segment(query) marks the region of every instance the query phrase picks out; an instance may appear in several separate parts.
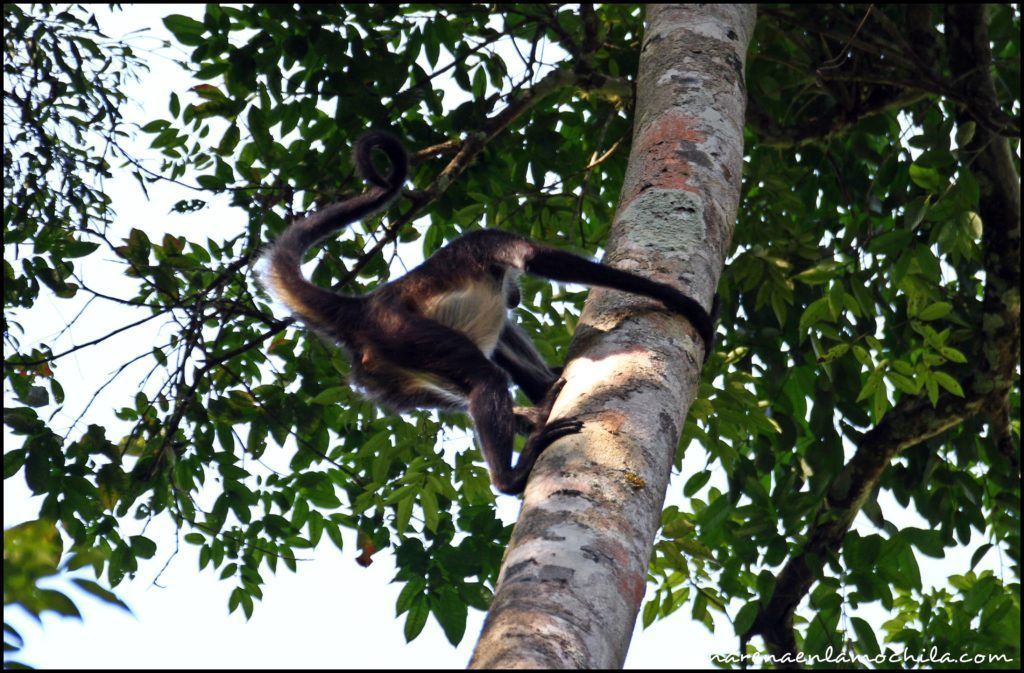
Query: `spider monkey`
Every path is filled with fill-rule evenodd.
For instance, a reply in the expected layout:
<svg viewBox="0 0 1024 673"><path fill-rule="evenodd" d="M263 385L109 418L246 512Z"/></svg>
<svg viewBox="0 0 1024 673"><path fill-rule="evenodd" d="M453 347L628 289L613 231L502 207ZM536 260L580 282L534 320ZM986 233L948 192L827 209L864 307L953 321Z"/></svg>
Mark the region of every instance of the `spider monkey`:
<svg viewBox="0 0 1024 673"><path fill-rule="evenodd" d="M395 411L423 408L468 412L474 422L494 487L505 494L521 494L537 455L556 439L579 431L583 423L569 418L546 423L558 388L559 371L548 367L527 335L508 318L508 311L521 301L516 278L524 272L559 281L612 288L651 297L688 319L705 343L705 361L713 346L717 297L710 316L702 306L673 287L533 242L516 234L492 229L470 232L448 244L405 275L360 296L343 295L311 284L299 270L305 251L343 227L383 209L398 195L408 175L408 155L399 141L387 132L373 131L359 138L352 149L357 172L371 187L359 195L331 205L292 223L270 250L268 280L275 293L305 324L343 344L351 358L351 379L369 397ZM536 406L526 408L512 407L508 376ZM370 159L374 149L383 152L391 166L386 176L378 172ZM514 433L529 435L516 465L512 465Z"/></svg>

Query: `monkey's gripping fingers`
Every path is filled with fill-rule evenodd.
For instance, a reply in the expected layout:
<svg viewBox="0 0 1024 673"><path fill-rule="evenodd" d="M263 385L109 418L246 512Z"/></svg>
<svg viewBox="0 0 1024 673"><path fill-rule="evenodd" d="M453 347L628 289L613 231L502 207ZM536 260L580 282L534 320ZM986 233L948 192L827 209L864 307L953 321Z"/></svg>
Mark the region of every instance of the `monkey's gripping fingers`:
<svg viewBox="0 0 1024 673"><path fill-rule="evenodd" d="M562 418L549 423L529 437L522 451L523 456L529 455L533 460L553 442L566 436L578 433L582 430L583 422L574 418Z"/></svg>
<svg viewBox="0 0 1024 673"><path fill-rule="evenodd" d="M583 426L582 422L572 418L556 420L537 430L528 438L521 452L515 468L496 481L492 474L492 481L499 490L508 494L518 494L523 491L534 464L539 455L553 442L563 437L580 432Z"/></svg>
<svg viewBox="0 0 1024 673"><path fill-rule="evenodd" d="M544 397L536 406L528 407L517 406L513 407L513 413L516 425L516 433L524 435L531 435L540 432L547 420L554 402L567 382L563 379L557 379L548 389ZM557 371L561 372L562 366Z"/></svg>
<svg viewBox="0 0 1024 673"><path fill-rule="evenodd" d="M546 410L545 415L545 421L550 412L552 407L567 382L564 378L561 377L564 367L557 367L552 370L557 369L558 378L551 384L546 393L544 398L538 406Z"/></svg>

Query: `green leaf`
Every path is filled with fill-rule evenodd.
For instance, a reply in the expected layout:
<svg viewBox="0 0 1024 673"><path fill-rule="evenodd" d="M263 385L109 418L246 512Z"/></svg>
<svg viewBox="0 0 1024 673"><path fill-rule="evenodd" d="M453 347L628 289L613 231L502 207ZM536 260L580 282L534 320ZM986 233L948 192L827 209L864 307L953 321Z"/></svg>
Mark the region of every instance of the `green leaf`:
<svg viewBox="0 0 1024 673"><path fill-rule="evenodd" d="M241 602L242 608L247 620L251 619L254 608L254 604L251 593L246 592L241 593Z"/></svg>
<svg viewBox="0 0 1024 673"><path fill-rule="evenodd" d="M916 395L920 393L920 386L912 379L894 371L887 371L886 378L892 383L894 387L902 392L912 395Z"/></svg>
<svg viewBox="0 0 1024 673"><path fill-rule="evenodd" d="M4 452L4 479L8 479L19 471L24 464L26 455L25 449L13 449Z"/></svg>
<svg viewBox="0 0 1024 673"><path fill-rule="evenodd" d="M851 533L843 547L844 556L851 568L863 571L870 571L878 558L882 545L882 539L876 534L858 537Z"/></svg>
<svg viewBox="0 0 1024 673"><path fill-rule="evenodd" d="M843 343L844 344L838 344L827 351L818 358L818 362L827 363L840 358L848 352L851 345ZM863 351L862 347L859 351Z"/></svg>
<svg viewBox="0 0 1024 673"><path fill-rule="evenodd" d="M158 119L147 123L140 128L141 131L145 133L158 133L167 129L171 125L167 120Z"/></svg>
<svg viewBox="0 0 1024 673"><path fill-rule="evenodd" d="M880 652L879 644L872 628L866 621L858 617L851 617L851 623L858 639L858 643L863 652L872 657L877 656Z"/></svg>
<svg viewBox="0 0 1024 673"><path fill-rule="evenodd" d="M886 390L884 385L879 385L875 391L872 400L872 412L873 418L876 423L881 420L889 406Z"/></svg>
<svg viewBox="0 0 1024 673"><path fill-rule="evenodd" d="M395 529L397 533L402 534L407 532L413 509L414 498L410 497L402 500L397 504L394 522Z"/></svg>
<svg viewBox="0 0 1024 673"><path fill-rule="evenodd" d="M913 232L907 229L900 229L881 234L870 240L867 246L868 251L874 254L883 254L891 256L903 251L913 238Z"/></svg>
<svg viewBox="0 0 1024 673"><path fill-rule="evenodd" d="M72 617L81 620L82 618L78 609L72 601L64 594L58 591L50 589L37 588L36 591L38 597L39 603L43 610L48 610L56 612L66 617Z"/></svg>
<svg viewBox="0 0 1024 673"><path fill-rule="evenodd" d="M205 189L213 191L222 190L225 186L224 180L214 175L201 175L196 178L199 185Z"/></svg>
<svg viewBox="0 0 1024 673"><path fill-rule="evenodd" d="M228 155L235 149L240 139L240 131L237 124L232 124L226 131L217 147L217 152L223 155Z"/></svg>
<svg viewBox="0 0 1024 673"><path fill-rule="evenodd" d="M443 587L440 592L437 600L433 602L433 612L441 626L447 638L452 645L458 645L465 632L468 610L466 603L460 599L456 592L449 587Z"/></svg>
<svg viewBox="0 0 1024 673"><path fill-rule="evenodd" d="M83 578L72 578L72 582L81 589L103 601L121 608L127 612L133 614L129 606L122 601L112 592L103 587L94 581Z"/></svg>
<svg viewBox="0 0 1024 673"><path fill-rule="evenodd" d="M429 604L425 596L418 596L411 604L409 608L404 627L404 635L407 642L410 642L418 636L422 630L425 624L430 612Z"/></svg>
<svg viewBox="0 0 1024 673"><path fill-rule="evenodd" d="M881 386L882 382L883 371L877 368L871 372L860 391L855 401L860 402L873 395L877 389Z"/></svg>
<svg viewBox="0 0 1024 673"><path fill-rule="evenodd" d="M344 542L340 526L333 522L328 522L324 525L329 538L339 551L344 549Z"/></svg>
<svg viewBox="0 0 1024 673"><path fill-rule="evenodd" d="M946 316L952 309L952 304L945 302L935 302L928 306L918 314L918 318L925 321L931 321Z"/></svg>
<svg viewBox="0 0 1024 673"><path fill-rule="evenodd" d="M811 326L822 320L830 317L829 306L827 297L822 297L810 304L801 316L799 323L800 341L802 342L806 336Z"/></svg>
<svg viewBox="0 0 1024 673"><path fill-rule="evenodd" d="M396 601L396 616L400 616L404 612L410 609L416 600L423 597L426 584L424 579L419 577L415 577L405 584Z"/></svg>
<svg viewBox="0 0 1024 673"><path fill-rule="evenodd" d="M428 487L423 489L420 494L420 503L423 510L425 524L428 530L436 533L439 520L439 514L437 498L433 490Z"/></svg>
<svg viewBox="0 0 1024 673"><path fill-rule="evenodd" d="M35 431L40 422L35 411L27 407L5 407L3 410L3 419L5 424L16 434L29 434Z"/></svg>
<svg viewBox="0 0 1024 673"><path fill-rule="evenodd" d="M974 240L980 240L983 233L983 222L977 212L970 211L961 214L960 224L969 236Z"/></svg>
<svg viewBox="0 0 1024 673"><path fill-rule="evenodd" d="M71 240L64 243L63 249L65 258L77 258L87 256L99 248L100 244L86 241Z"/></svg>
<svg viewBox="0 0 1024 673"><path fill-rule="evenodd" d="M937 382L932 372L927 372L924 376L924 382L928 397L933 407L937 405L939 395Z"/></svg>
<svg viewBox="0 0 1024 673"><path fill-rule="evenodd" d="M657 616L659 611L659 602L656 596L655 598L647 602L644 607L642 617L642 624L645 629L649 627L653 623Z"/></svg>
<svg viewBox="0 0 1024 673"><path fill-rule="evenodd" d="M702 528L708 530L713 530L719 527L725 521L732 509L732 504L727 496L721 495L714 500L709 506L699 513L697 519Z"/></svg>
<svg viewBox="0 0 1024 673"><path fill-rule="evenodd" d="M896 371L908 377L913 377L915 374L914 368L907 362L903 360L894 360L891 364Z"/></svg>
<svg viewBox="0 0 1024 673"><path fill-rule="evenodd" d="M696 473L687 480L683 492L686 497L691 497L701 489L709 480L711 476L710 470L704 470Z"/></svg>
<svg viewBox="0 0 1024 673"><path fill-rule="evenodd" d="M955 137L956 144L958 148L963 148L971 142L975 134L976 128L976 123L973 121L967 121L958 125Z"/></svg>
<svg viewBox="0 0 1024 673"><path fill-rule="evenodd" d="M907 203L904 208L904 225L909 231L918 226L928 212L930 205L927 199L922 197L918 197ZM904 238L909 241L909 236Z"/></svg>
<svg viewBox="0 0 1024 673"><path fill-rule="evenodd" d="M335 404L347 398L351 395L351 391L349 387L345 386L336 386L327 389L315 396L311 401L314 404L326 405Z"/></svg>
<svg viewBox="0 0 1024 673"><path fill-rule="evenodd" d="M406 484L394 490L384 499L383 504L387 505L391 505L407 499L414 499L416 495L420 492L421 484L412 483Z"/></svg>
<svg viewBox="0 0 1024 673"><path fill-rule="evenodd" d="M145 558L152 558L155 554L157 550L157 546L155 542L141 535L130 536L130 546L132 550L138 557Z"/></svg>
<svg viewBox="0 0 1024 673"><path fill-rule="evenodd" d="M745 634L753 624L757 616L759 609L759 601L755 600L746 603L739 611L734 618L734 630L737 635Z"/></svg>
<svg viewBox="0 0 1024 673"><path fill-rule="evenodd" d="M956 363L967 363L967 358L963 353L955 348L948 346L940 346L938 349L939 353L944 357L949 360Z"/></svg>
<svg viewBox="0 0 1024 673"><path fill-rule="evenodd" d="M933 371L932 375L937 383L943 388L955 395L959 397L964 397L963 391L959 383L954 378L942 371Z"/></svg>
<svg viewBox="0 0 1024 673"><path fill-rule="evenodd" d="M942 534L937 530L927 530L913 527L909 527L902 530L901 533L912 545L928 556L935 558L944 558L945 554L945 550L942 541Z"/></svg>
<svg viewBox="0 0 1024 673"><path fill-rule="evenodd" d="M970 569L973 570L981 560L994 545L991 543L986 543L979 547L972 556L971 560Z"/></svg>
<svg viewBox="0 0 1024 673"><path fill-rule="evenodd" d="M472 92L474 97L479 100L483 99L486 93L486 87L487 81L485 67L479 66L474 73L472 83Z"/></svg>
<svg viewBox="0 0 1024 673"><path fill-rule="evenodd" d="M835 262L827 261L799 273L793 277L809 285L815 285L824 283L836 277L841 267Z"/></svg>
<svg viewBox="0 0 1024 673"><path fill-rule="evenodd" d="M921 188L933 193L939 193L947 186L947 180L934 168L922 166L918 164L912 164L909 169L909 174L912 181Z"/></svg>
<svg viewBox="0 0 1024 673"><path fill-rule="evenodd" d="M780 327L784 326L787 318L788 310L784 293L776 291L771 294L770 302L777 321Z"/></svg>
<svg viewBox="0 0 1024 673"><path fill-rule="evenodd" d="M163 22L166 28L183 44L191 46L197 46L203 43L202 35L205 31L205 26L201 23L189 17L179 14L173 14L164 18Z"/></svg>

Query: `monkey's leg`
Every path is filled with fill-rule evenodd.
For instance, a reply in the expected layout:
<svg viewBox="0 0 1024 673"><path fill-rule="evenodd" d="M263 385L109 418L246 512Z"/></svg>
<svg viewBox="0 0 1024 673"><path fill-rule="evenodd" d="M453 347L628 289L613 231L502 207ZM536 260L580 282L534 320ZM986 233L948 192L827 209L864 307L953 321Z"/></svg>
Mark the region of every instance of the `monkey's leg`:
<svg viewBox="0 0 1024 673"><path fill-rule="evenodd" d="M489 468L492 483L499 492L513 495L522 493L534 461L527 456L521 455L515 466L512 465L515 418L512 412L511 399L507 387L507 380L497 367L492 366L496 375L485 375L476 382L469 394L469 410L478 434L483 454Z"/></svg>
<svg viewBox="0 0 1024 673"><path fill-rule="evenodd" d="M515 323L507 322L503 330L496 349L492 357L494 362L509 374L514 382L533 403L537 404L542 400L553 382L558 378L557 374L545 363L529 337Z"/></svg>
<svg viewBox="0 0 1024 673"><path fill-rule="evenodd" d="M424 372L446 380L466 394L469 414L473 420L493 486L503 493L516 494L522 492L537 452L524 456L513 467L512 462L516 421L508 388L508 379L502 370L484 356L477 346L464 335L432 320L413 314L390 312L379 317L379 322L389 328L376 330L375 347L389 362L413 372Z"/></svg>

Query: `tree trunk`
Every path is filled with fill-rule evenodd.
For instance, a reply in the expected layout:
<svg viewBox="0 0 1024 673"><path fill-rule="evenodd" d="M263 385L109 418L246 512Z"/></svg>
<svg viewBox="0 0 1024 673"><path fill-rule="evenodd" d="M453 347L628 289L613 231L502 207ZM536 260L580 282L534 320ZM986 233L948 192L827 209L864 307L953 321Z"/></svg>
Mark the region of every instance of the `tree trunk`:
<svg viewBox="0 0 1024 673"><path fill-rule="evenodd" d="M645 589L648 565L682 424L697 391L704 345L685 319L666 312L657 302L597 288L591 292L571 349L564 387L550 418L576 417L584 422L583 431L553 444L536 464L526 491L522 511L507 552L493 602L470 668L606 668L622 666ZM670 283L709 307L730 242L740 190L745 96L744 61L756 14L752 5L649 5L637 84L637 102L632 152L604 262Z"/></svg>

